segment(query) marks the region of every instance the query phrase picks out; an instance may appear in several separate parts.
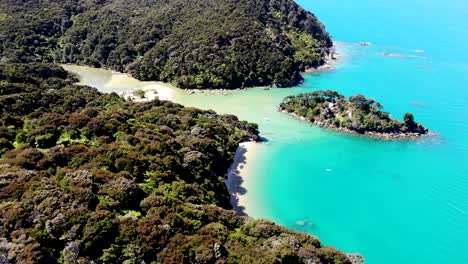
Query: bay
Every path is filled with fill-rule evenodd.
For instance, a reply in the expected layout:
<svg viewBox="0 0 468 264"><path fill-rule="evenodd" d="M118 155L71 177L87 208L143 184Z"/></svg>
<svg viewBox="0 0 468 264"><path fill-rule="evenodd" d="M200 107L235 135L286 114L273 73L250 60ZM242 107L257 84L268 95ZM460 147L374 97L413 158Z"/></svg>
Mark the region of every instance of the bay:
<svg viewBox="0 0 468 264"><path fill-rule="evenodd" d="M268 218L288 227L318 236L325 245L331 245L348 252L358 252L364 255L367 263L468 263L468 59L465 47L468 43L467 25L468 3L462 0L436 1L369 1L359 0L345 3L334 0L298 1L298 3L316 14L336 40L342 41L338 50L344 57L333 71L305 75L305 81L301 86L285 89L268 89L258 88L221 94L189 94L177 88L172 100L187 105L236 115L243 119L258 123L262 135L268 140L257 149L255 157L247 162L248 172L242 185L248 190L244 198L246 211L250 216ZM405 112L413 112L417 120L439 135L415 141L385 141L337 133L311 126L277 111L278 105L285 96L318 89L333 89L348 96L360 93L379 100L394 117L401 118ZM127 79L112 83L112 74L106 70L95 76L96 69L81 70L81 82L109 91L115 86L118 91L147 85ZM362 46L355 43L363 41L372 42L373 46Z"/></svg>

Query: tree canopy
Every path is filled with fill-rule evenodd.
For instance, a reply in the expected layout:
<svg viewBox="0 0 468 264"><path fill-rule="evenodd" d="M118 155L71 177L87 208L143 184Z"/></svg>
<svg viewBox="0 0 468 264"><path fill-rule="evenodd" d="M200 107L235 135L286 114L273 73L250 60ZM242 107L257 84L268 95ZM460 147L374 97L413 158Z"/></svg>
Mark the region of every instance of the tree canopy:
<svg viewBox="0 0 468 264"><path fill-rule="evenodd" d="M182 88L234 88L265 85L287 86L295 84L302 79L299 73L305 69L323 64L332 44L330 37L316 17L296 4L293 0L210 0L206 1L192 0L99 0L35 1L1 0L0 27L0 51L1 61L18 62L50 62L75 63L107 68L130 73L140 80L156 80L170 82Z"/></svg>
<svg viewBox="0 0 468 264"><path fill-rule="evenodd" d="M259 139L257 125L241 121L231 115L218 115L214 112L185 107L170 102L156 100L144 103L129 102L114 94L102 94L93 88L75 84L76 79L58 66L46 64L0 64L0 263L351 263L348 257L336 249L325 247L315 238L307 234L293 232L266 220L256 220L238 215L231 210L230 197L224 182L224 175L231 163L238 144L243 141Z"/></svg>
<svg viewBox="0 0 468 264"><path fill-rule="evenodd" d="M325 91L320 90L309 93L286 97L280 105L279 110L294 114L305 119L310 122L318 125L324 127L353 132L361 134L372 133L377 137L380 133L384 137L404 137L428 134L428 130L423 126L414 122L414 116L410 113L405 113L403 123L391 117L389 113L383 111L383 107L380 103L373 99L367 98L363 95L357 95L351 96L347 99L342 95L334 91L329 90Z"/></svg>

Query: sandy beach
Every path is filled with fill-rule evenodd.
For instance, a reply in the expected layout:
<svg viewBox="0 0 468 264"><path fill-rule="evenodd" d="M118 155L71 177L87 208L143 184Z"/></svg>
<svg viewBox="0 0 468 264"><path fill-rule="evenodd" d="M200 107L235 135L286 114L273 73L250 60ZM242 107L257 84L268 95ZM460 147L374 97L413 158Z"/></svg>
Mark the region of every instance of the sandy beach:
<svg viewBox="0 0 468 264"><path fill-rule="evenodd" d="M138 80L134 78L129 74L117 72L113 71L111 77L105 85L105 87L113 88L118 94L133 101L141 102L145 102L153 100L157 98L160 100L173 100L175 92L171 85L166 83L160 82L143 82ZM122 91L122 87L127 87L129 86L133 86L133 89L126 89Z"/></svg>
<svg viewBox="0 0 468 264"><path fill-rule="evenodd" d="M134 78L129 74L98 68L94 68L86 66L67 64L59 64L65 69L76 74L80 79L80 84L92 86L105 93L115 92L120 95L133 101L144 102L156 99L173 101L177 88L172 86L171 84L154 81L140 81Z"/></svg>
<svg viewBox="0 0 468 264"><path fill-rule="evenodd" d="M255 212L254 203L250 202L247 193L248 189L247 184L249 177L254 177L251 173L251 167L246 163L252 162L262 143L250 142L246 142L240 144L236 152L234 160L226 175L225 183L231 195L231 203L233 206L233 210L242 215L247 215L248 212L251 217L251 212Z"/></svg>
<svg viewBox="0 0 468 264"><path fill-rule="evenodd" d="M160 84L153 84L139 88L134 89L118 93L125 98L128 98L133 101L141 102L145 102L153 100L157 98L160 100L165 100L172 101L175 93L174 89L173 89L162 83Z"/></svg>

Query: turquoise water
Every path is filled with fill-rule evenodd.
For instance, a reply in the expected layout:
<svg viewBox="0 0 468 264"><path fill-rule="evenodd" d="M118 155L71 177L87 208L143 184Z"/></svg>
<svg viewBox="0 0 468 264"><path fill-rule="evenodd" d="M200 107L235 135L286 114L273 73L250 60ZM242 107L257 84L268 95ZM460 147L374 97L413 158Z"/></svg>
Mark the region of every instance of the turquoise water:
<svg viewBox="0 0 468 264"><path fill-rule="evenodd" d="M342 49L347 57L336 71L306 77L303 90L335 89L347 95L361 93L375 98L398 118L408 111L413 112L418 120L441 135L437 137L417 142L386 142L314 130L293 140L286 138L272 141L270 151L262 157L262 165L255 176L257 189L253 190L261 216L270 218L292 228L309 232L317 236L325 243L350 252L361 252L370 263L468 263L468 59L466 49L468 42L468 1L349 1L324 0L320 1L297 1L313 12L326 24L334 39L347 42L369 41L375 44L369 47L347 45ZM402 55L397 57L383 56L384 51ZM298 219L310 223L304 226L296 225ZM290 127L284 133L292 133L295 127ZM268 126L262 126L261 131L268 131Z"/></svg>
<svg viewBox="0 0 468 264"><path fill-rule="evenodd" d="M264 90L260 88L233 93L229 96L213 95L188 95L178 90L173 100L186 105L230 113L259 124L262 135L269 140L257 150L255 161L248 160L249 173L244 182L246 189L246 212L255 217L269 218L288 227L318 236L325 245L331 245L348 252L358 252L364 255L368 264L407 263L468 263L468 54L465 49L468 44L468 4L467 0L357 1L318 0L314 1L298 0L299 4L312 11L324 22L335 40L347 42L338 48L345 57L334 71L306 75L304 84L294 88ZM361 93L378 100L396 117L401 117L406 112L413 112L417 120L439 135L416 141L384 141L334 133L314 127L275 110L284 96L317 89L334 89L346 95ZM91 74L82 74L83 83L100 87L109 81L110 75L90 70ZM353 44L360 41L371 41L374 46L364 47ZM132 81L127 84L131 88L137 84ZM122 82L119 89L126 85Z"/></svg>
<svg viewBox="0 0 468 264"><path fill-rule="evenodd" d="M339 48L346 58L334 71L306 76L306 81L301 87L269 90L255 89L226 96L186 96L177 100L183 104L212 109L224 113L233 113L244 119L259 123L261 134L270 141L258 151L256 160L248 164L251 168L244 185L247 189L246 213L253 216L272 219L287 227L317 235L325 245L332 245L348 252L361 252L370 263L468 263L468 121L468 94L466 74L468 70L457 63L443 63L431 58L429 51L423 54L429 58L404 58L383 56L382 52L412 52L404 49L391 49L379 44L369 47L348 44ZM383 141L355 136L339 134L314 127L276 111L277 106L285 95L311 91L317 89L335 89L347 95L361 93L376 98L396 117L402 117L406 111L413 112L417 120L436 132L437 136L415 141Z"/></svg>
<svg viewBox="0 0 468 264"><path fill-rule="evenodd" d="M468 43L468 1L354 1L319 0L313 1L297 1L304 7L316 13L336 40L352 43L368 41L375 45L368 47L346 44L338 49L346 56L335 71L305 76L305 84L293 89L264 91L260 89L235 94L226 97L200 96L182 98L181 103L236 114L243 118L260 123L260 131L269 141L266 148L259 153L255 167L246 182L248 201L245 211L256 217L270 218L288 227L317 235L325 245L333 245L345 251L362 253L369 264L404 263L468 263L468 59L465 47ZM285 95L311 91L316 89L334 89L346 95L361 93L377 99L396 117L400 117L406 112L413 112L418 120L440 135L419 141L389 142L338 134L309 126L275 111L277 105ZM395 56L383 56L390 52Z"/></svg>

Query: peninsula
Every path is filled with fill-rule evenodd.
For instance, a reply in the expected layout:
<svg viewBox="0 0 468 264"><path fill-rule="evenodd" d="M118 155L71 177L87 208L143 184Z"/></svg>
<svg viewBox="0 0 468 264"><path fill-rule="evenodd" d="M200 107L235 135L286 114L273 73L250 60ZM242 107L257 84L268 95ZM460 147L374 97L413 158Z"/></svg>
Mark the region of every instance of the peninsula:
<svg viewBox="0 0 468 264"><path fill-rule="evenodd" d="M286 97L280 105L278 110L289 113L318 126L343 132L359 134L382 139L393 139L416 138L428 134L429 130L420 124L415 122L412 113L405 113L403 123L391 117L389 113L383 111L383 107L380 103L373 99L369 99L362 95L357 95L346 98L342 95L334 91L327 90L327 91L320 90L309 93Z"/></svg>

